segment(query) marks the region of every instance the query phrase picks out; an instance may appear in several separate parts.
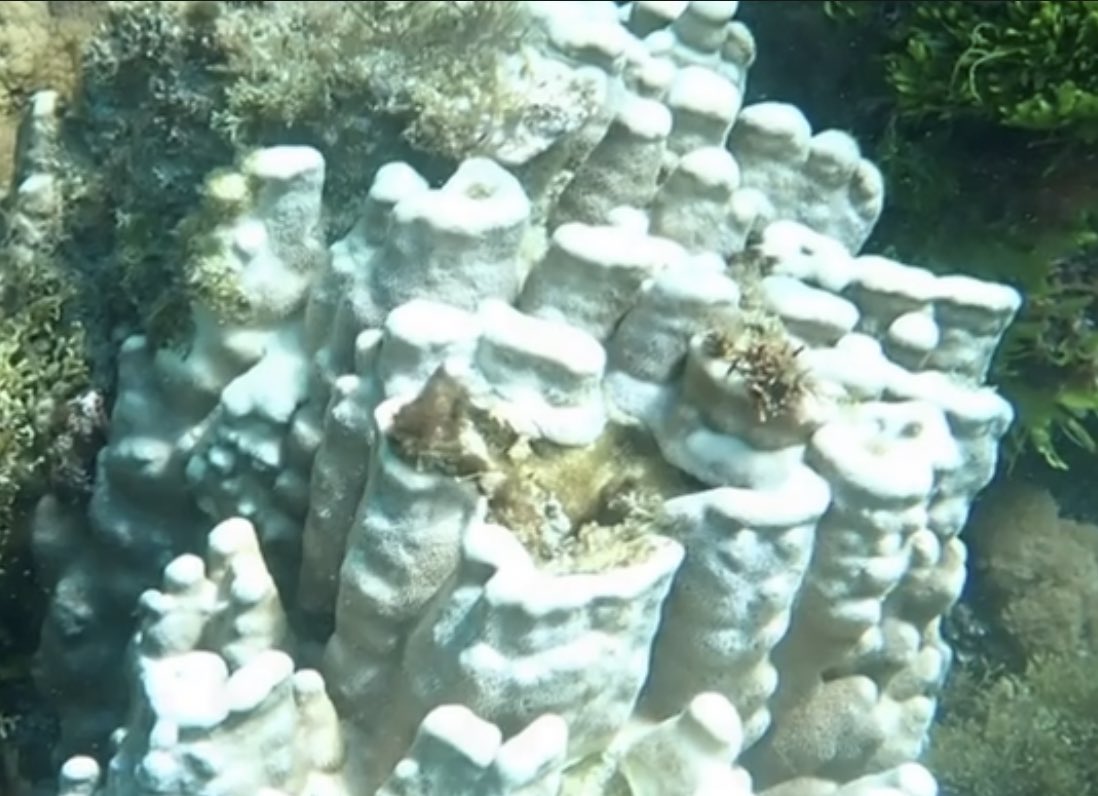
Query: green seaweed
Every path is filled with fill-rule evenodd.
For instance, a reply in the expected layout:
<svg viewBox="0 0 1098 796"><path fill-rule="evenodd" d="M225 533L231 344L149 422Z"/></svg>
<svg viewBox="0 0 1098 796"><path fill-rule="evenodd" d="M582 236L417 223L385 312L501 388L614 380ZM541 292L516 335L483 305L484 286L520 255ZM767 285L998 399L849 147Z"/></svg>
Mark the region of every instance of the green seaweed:
<svg viewBox="0 0 1098 796"><path fill-rule="evenodd" d="M885 57L887 77L896 94L901 115L950 123L963 119L974 119L1008 127L1054 133L1060 138L1093 142L1098 136L1098 92L1093 90L1093 76L1098 68L1098 3L1076 0L1053 2L1023 2L1019 0L994 0L990 2L913 2L902 27L906 33L904 48Z"/></svg>
<svg viewBox="0 0 1098 796"><path fill-rule="evenodd" d="M63 423L65 403L88 387L89 377L83 327L71 314L75 286L61 273L53 256L53 246L48 243L32 250L24 249L17 254L10 245L0 255L0 437L0 570L3 566L3 548L13 536L17 503L43 490L65 460Z"/></svg>
<svg viewBox="0 0 1098 796"><path fill-rule="evenodd" d="M933 733L925 760L943 786L943 793L971 796L1046 796L1056 794L1091 796L1098 793L1098 759L1092 751L1098 746L1098 727L1093 718L1098 712L1098 680L1094 676L1094 658L1083 655L1063 655L1034 660L1022 674L974 674L963 671L955 675L946 692L942 721Z"/></svg>
<svg viewBox="0 0 1098 796"><path fill-rule="evenodd" d="M906 2L842 2L823 2L823 10L846 34L857 31L872 68L862 81L859 107L877 108L869 143L886 176L890 202L872 243L897 257L1011 284L1022 290L1025 301L1017 323L1008 333L991 375L1017 409L1018 421L1011 433L1009 461L1031 449L1053 467L1065 468L1064 443L1095 452L1095 426L1098 419L1098 364L1090 322L1093 269L1077 267L1093 257L1092 245L1098 235L1098 161L1092 152L1098 131L1098 2L1021 2L1017 0ZM1075 263L1072 278L1063 280L1067 263Z"/></svg>

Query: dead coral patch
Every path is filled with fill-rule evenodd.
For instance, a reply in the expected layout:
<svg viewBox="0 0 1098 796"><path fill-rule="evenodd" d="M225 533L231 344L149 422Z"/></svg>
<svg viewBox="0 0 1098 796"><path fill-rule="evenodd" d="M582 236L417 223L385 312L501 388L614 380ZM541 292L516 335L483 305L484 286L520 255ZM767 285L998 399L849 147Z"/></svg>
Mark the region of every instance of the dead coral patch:
<svg viewBox="0 0 1098 796"><path fill-rule="evenodd" d="M438 473L463 479L479 477L490 469L492 455L487 441L507 431L472 402L469 392L459 381L440 367L430 378L417 397L405 404L394 416L388 434L388 442L395 452L418 470Z"/></svg>
<svg viewBox="0 0 1098 796"><path fill-rule="evenodd" d="M559 573L597 572L628 564L647 555L663 501L692 489L685 476L665 463L652 440L641 429L611 424L593 445L568 447L520 436L498 411L476 404L460 382L439 369L418 396L396 413L387 439L395 452L417 468L475 482L488 501L489 520L508 527L544 569Z"/></svg>
<svg viewBox="0 0 1098 796"><path fill-rule="evenodd" d="M688 492L692 487L683 475L665 463L654 442L639 428L611 424L593 445L568 448L544 441L522 441L508 450L490 480L490 518L511 529L546 570L567 573L603 571L642 559L651 549L652 534L658 531L658 518L664 499Z"/></svg>

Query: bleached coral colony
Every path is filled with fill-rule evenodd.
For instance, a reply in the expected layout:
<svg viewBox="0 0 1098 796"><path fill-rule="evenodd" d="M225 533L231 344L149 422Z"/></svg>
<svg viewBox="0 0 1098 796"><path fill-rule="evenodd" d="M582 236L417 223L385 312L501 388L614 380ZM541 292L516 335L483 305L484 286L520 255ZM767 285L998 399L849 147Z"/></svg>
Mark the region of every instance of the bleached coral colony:
<svg viewBox="0 0 1098 796"><path fill-rule="evenodd" d="M357 226L329 249L321 236L325 159L311 147L268 147L208 181L199 253L235 299L232 310L196 302L188 345L158 349L141 336L122 344L118 395L87 518L72 518L47 499L38 511L38 558L57 583L39 654L39 680L60 695L66 749L100 733L120 695L86 683L127 673L129 709L112 739L108 768L76 755L61 767L61 794L554 796L558 794L931 796L937 785L918 760L950 658L939 624L965 582L962 530L973 496L988 483L1012 409L985 381L991 356L1020 303L1013 289L859 254L883 206L882 176L844 132L813 132L797 108L772 101L740 107L755 47L732 2L552 2L527 3L539 31L514 58L514 80L527 102L492 124L483 149L437 187L400 161L377 172ZM44 94L33 106L24 153L30 167L14 212L48 203L51 129L54 107ZM163 585L140 595L136 633L117 619L123 598L163 567ZM210 529L205 555L162 558Z"/></svg>

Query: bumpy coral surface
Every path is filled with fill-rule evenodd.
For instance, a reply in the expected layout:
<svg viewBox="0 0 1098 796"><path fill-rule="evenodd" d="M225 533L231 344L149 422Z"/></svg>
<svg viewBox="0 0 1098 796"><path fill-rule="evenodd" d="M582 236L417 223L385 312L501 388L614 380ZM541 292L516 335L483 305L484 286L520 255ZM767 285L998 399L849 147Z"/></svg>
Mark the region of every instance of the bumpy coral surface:
<svg viewBox="0 0 1098 796"><path fill-rule="evenodd" d="M329 248L321 240L325 160L310 147L269 147L210 179L197 267L216 274L216 291L196 294L189 345L157 350L145 337L127 339L120 354L120 392L86 520L47 500L39 507L38 552L57 585L38 660L40 681L61 696L66 753L91 749L116 727L104 772L91 757L71 757L60 773L63 794L574 794L931 796L937 786L918 760L950 657L938 624L964 584L963 528L973 496L988 483L1011 407L983 383L993 351L1020 303L1014 290L858 253L882 207L881 177L845 133L813 131L797 109L777 102L740 107L754 44L731 2L527 3L541 33L527 44L521 78L539 83L536 104L436 187L405 162L378 171L357 227ZM591 101L580 120L567 116L579 85ZM120 616L138 602L136 635Z"/></svg>

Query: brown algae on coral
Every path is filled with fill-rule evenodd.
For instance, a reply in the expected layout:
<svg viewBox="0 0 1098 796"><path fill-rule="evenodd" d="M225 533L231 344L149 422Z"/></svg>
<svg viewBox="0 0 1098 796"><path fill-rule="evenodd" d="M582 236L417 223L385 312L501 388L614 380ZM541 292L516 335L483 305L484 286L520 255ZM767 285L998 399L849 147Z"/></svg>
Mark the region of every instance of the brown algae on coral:
<svg viewBox="0 0 1098 796"><path fill-rule="evenodd" d="M703 339L703 350L706 355L727 364L726 376L740 379L759 423L787 418L797 413L803 401L811 393L811 383L808 371L798 359L805 347L795 344L785 333L779 320L757 313L750 313L736 322L711 329Z"/></svg>

